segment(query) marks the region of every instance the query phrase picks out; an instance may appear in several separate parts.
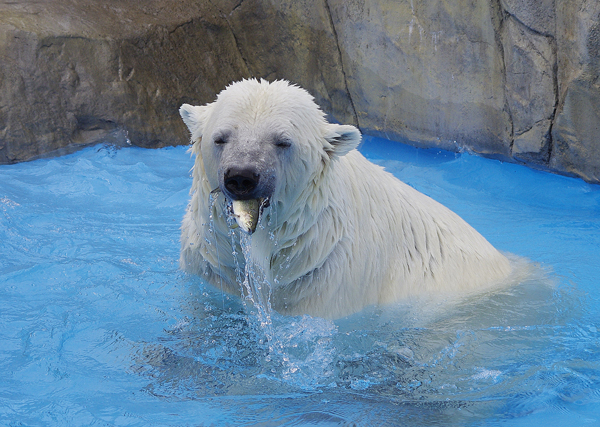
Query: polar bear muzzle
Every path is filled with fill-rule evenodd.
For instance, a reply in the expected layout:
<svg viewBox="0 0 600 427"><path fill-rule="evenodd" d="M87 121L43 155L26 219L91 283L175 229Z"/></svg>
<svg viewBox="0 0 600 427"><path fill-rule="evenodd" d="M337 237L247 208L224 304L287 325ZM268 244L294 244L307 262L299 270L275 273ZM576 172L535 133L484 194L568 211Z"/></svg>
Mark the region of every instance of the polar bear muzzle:
<svg viewBox="0 0 600 427"><path fill-rule="evenodd" d="M262 212L264 208L268 206L272 191L272 179L265 178L259 171L260 167L255 167L251 164L228 166L222 174L221 190L225 195L229 202L229 213L235 220L238 226L246 233L251 235L255 230Z"/></svg>

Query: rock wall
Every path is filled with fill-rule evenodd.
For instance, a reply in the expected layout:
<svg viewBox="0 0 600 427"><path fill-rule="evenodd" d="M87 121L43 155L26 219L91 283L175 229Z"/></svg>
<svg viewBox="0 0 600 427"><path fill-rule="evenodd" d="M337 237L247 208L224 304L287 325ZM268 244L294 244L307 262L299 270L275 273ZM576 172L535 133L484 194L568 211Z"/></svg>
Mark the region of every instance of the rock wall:
<svg viewBox="0 0 600 427"><path fill-rule="evenodd" d="M228 82L248 72L236 53L235 42L229 29L219 19L212 18L218 13L213 8L190 1L112 1L106 2L61 0L57 1L25 1L0 5L0 106L0 164L24 160L62 147L89 143L108 139L120 144L129 141L142 146L154 147L186 141L186 133L178 121L178 104L185 100L209 99ZM226 67L219 67L220 62L228 63Z"/></svg>
<svg viewBox="0 0 600 427"><path fill-rule="evenodd" d="M405 0L395 2L380 0L345 1L330 0L333 20L337 32L351 96L357 109L359 124L364 131L418 145L442 147L451 150L467 150L529 164L534 167L580 176L591 182L600 181L600 36L600 2L583 0L458 0L453 2Z"/></svg>
<svg viewBox="0 0 600 427"><path fill-rule="evenodd" d="M12 163L29 159L62 148L71 149L81 145L107 140L120 144L130 143L148 148L187 143L189 136L177 113L181 103L204 103L213 100L216 94L228 84L243 77L287 78L309 88L326 111L345 119L351 109L349 94L344 82L339 54L325 3L290 0L286 3L250 2L178 0L116 0L101 2L93 0L24 0L13 3L0 3L0 147L0 163Z"/></svg>
<svg viewBox="0 0 600 427"><path fill-rule="evenodd" d="M228 83L243 77L286 78L308 89L334 121L357 124L363 132L419 146L471 151L600 182L600 4L595 0L393 0L122 0L25 0L0 5L0 164L21 161L58 149L104 140L150 147L187 143L187 133L176 112L181 102L207 103Z"/></svg>

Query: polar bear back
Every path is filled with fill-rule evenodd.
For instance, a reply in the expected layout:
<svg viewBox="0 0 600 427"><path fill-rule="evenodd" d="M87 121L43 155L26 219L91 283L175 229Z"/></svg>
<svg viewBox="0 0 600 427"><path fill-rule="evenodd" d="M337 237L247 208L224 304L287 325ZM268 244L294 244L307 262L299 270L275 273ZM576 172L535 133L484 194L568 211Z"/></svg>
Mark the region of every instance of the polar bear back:
<svg viewBox="0 0 600 427"><path fill-rule="evenodd" d="M402 182L364 158L358 151L354 150L338 160L332 182L326 184L336 191L332 217L343 218L344 236L328 255L327 260L319 269L287 289L279 289L278 293L286 292L287 307L275 307L279 310L292 314L307 312L327 317L335 317L356 311L367 305L388 303L414 296L445 293L450 294L478 289L502 280L510 273L511 268L507 259L482 236L451 210ZM327 242L329 236L321 234L320 239Z"/></svg>

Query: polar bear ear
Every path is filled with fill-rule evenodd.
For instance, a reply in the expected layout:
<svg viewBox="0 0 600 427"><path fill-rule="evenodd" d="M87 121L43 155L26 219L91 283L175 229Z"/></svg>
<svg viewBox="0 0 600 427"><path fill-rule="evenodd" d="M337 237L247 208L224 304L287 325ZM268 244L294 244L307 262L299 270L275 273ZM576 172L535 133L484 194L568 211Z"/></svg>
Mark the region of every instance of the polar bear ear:
<svg viewBox="0 0 600 427"><path fill-rule="evenodd" d="M210 104L202 106L194 106L187 104L183 104L179 110L181 116L184 122L190 130L192 142L196 140L202 136L209 110Z"/></svg>
<svg viewBox="0 0 600 427"><path fill-rule="evenodd" d="M356 127L349 125L328 124L328 131L324 138L331 144L331 147L325 147L326 151L332 156L342 156L354 149L361 143L361 133Z"/></svg>

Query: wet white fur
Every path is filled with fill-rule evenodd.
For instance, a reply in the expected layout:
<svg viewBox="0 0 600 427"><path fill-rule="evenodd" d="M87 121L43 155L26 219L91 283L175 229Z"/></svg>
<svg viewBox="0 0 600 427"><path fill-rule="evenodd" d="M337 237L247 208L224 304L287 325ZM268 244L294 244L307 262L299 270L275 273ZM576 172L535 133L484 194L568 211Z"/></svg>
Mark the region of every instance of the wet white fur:
<svg viewBox="0 0 600 427"><path fill-rule="evenodd" d="M512 271L508 260L462 219L445 207L410 187L367 160L355 149L362 137L355 127L328 123L307 91L283 81L242 80L227 87L213 103L202 106L182 105L180 112L191 133L195 158L191 201L183 221L181 239L181 268L191 273L203 275L216 287L240 295L240 286L236 281L232 244L222 207L224 196L220 195L213 210L214 233L209 232L209 192L218 186L216 172L217 164L211 135L224 126L237 126L239 133L257 138L270 132L282 132L294 142L286 158L282 158L274 195L252 239L251 256L254 262L263 267L273 288L272 306L280 312L335 318L356 312L369 305L390 303L407 297L470 291L502 281ZM243 268L244 260L238 247L238 262Z"/></svg>

